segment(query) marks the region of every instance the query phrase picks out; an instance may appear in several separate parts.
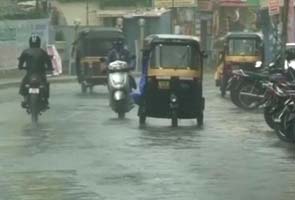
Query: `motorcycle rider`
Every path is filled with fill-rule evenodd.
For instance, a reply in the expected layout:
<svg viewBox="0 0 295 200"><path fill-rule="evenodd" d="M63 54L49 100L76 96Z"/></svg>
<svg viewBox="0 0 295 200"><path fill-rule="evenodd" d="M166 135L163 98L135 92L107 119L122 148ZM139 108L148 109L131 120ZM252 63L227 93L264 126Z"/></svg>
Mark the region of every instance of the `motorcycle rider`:
<svg viewBox="0 0 295 200"><path fill-rule="evenodd" d="M42 83L45 83L46 87L45 98L45 103L48 108L49 102L48 104L49 92L49 83L47 82L46 75L46 71L51 71L52 73L53 69L50 56L48 55L46 51L41 48L41 38L38 36L33 34L30 38L29 41L29 45L30 47L22 52L20 57L19 58L19 62L18 66L19 70L26 70L26 74L21 83L20 89L19 93L24 97L24 101L22 103L22 107L26 108L28 104L28 92L25 86L29 81L32 74L33 75L34 74L40 76Z"/></svg>
<svg viewBox="0 0 295 200"><path fill-rule="evenodd" d="M122 40L118 40L113 43L113 47L109 53L108 56L108 63L115 62L113 61L119 60L127 62L129 64L130 64L131 58L130 53L128 49L124 47L124 44Z"/></svg>
<svg viewBox="0 0 295 200"><path fill-rule="evenodd" d="M135 60L131 55L128 49L124 47L124 43L122 40L118 40L113 43L113 47L109 53L108 56L108 61L107 59L108 64L117 60L124 61L133 69L135 68L135 64L134 60ZM129 74L131 88L136 89L136 82L134 78L130 75Z"/></svg>

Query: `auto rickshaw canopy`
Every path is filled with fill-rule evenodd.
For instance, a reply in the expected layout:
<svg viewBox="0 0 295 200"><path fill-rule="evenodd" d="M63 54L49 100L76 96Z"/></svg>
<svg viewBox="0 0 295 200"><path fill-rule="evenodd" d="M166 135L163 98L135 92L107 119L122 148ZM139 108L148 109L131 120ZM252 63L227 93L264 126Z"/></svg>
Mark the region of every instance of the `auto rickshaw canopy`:
<svg viewBox="0 0 295 200"><path fill-rule="evenodd" d="M125 38L123 33L120 29L112 28L98 27L100 28L94 27L88 27L90 28L85 28L80 31L79 30L77 41L77 49L79 52L80 56L85 57L98 56L102 57L107 55L110 50L113 46L113 41L120 40L124 40Z"/></svg>

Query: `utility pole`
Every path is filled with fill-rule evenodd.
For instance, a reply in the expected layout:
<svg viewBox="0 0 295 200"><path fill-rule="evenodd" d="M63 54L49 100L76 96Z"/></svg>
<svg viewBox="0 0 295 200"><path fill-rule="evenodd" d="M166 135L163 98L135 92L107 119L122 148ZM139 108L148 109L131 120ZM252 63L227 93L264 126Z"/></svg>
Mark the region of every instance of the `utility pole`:
<svg viewBox="0 0 295 200"><path fill-rule="evenodd" d="M40 4L39 0L36 0L36 10L40 11L39 10Z"/></svg>
<svg viewBox="0 0 295 200"><path fill-rule="evenodd" d="M288 35L288 21L289 9L289 5L290 1L288 0L284 0L283 15L283 19L282 17L283 22L282 33L282 43L281 60L281 65L283 68L285 64L286 52L286 46Z"/></svg>
<svg viewBox="0 0 295 200"><path fill-rule="evenodd" d="M175 2L175 0L172 0L172 17L171 28L171 32L174 33L174 29L175 25L176 17Z"/></svg>
<svg viewBox="0 0 295 200"><path fill-rule="evenodd" d="M89 23L89 0L86 0L86 24L88 27Z"/></svg>

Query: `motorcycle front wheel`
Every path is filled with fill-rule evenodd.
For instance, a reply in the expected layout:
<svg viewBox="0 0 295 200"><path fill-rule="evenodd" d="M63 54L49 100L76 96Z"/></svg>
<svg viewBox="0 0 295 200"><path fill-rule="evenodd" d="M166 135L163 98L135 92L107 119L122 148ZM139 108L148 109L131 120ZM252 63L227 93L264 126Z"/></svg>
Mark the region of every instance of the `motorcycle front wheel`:
<svg viewBox="0 0 295 200"><path fill-rule="evenodd" d="M120 119L124 119L125 117L125 112L119 112L118 115L119 120Z"/></svg>
<svg viewBox="0 0 295 200"><path fill-rule="evenodd" d="M283 141L289 143L295 144L295 122L294 117L291 118L292 114L293 115L295 114L287 111L281 118L280 122L277 124L276 125L276 133L279 138Z"/></svg>

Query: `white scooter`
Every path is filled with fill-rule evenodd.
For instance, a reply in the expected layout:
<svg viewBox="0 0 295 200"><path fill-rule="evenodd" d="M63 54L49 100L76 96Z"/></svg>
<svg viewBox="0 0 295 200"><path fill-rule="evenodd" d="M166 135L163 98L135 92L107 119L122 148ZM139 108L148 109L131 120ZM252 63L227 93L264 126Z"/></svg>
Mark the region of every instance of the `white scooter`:
<svg viewBox="0 0 295 200"><path fill-rule="evenodd" d="M108 85L109 95L110 107L111 107L113 111L117 113L120 119L124 118L126 113L130 111L134 106L134 104L130 94L132 90L132 86L130 84L130 77L129 73L131 70L127 63L128 62L120 61L114 61L108 65Z"/></svg>

